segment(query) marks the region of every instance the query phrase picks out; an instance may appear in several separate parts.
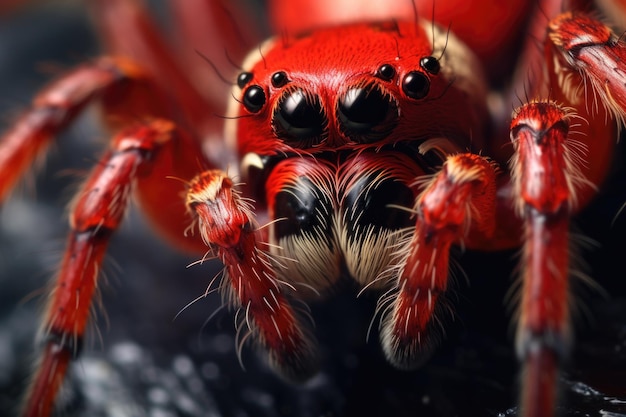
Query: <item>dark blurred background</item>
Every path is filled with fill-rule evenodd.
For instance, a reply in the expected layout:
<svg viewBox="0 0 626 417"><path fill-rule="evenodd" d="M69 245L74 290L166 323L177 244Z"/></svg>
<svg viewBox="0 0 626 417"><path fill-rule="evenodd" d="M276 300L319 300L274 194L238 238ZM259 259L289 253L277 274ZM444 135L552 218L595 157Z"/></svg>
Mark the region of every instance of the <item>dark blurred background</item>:
<svg viewBox="0 0 626 417"><path fill-rule="evenodd" d="M367 342L365 338L376 303L375 295L355 299L356 290L348 285L327 301L312 305L322 349L322 372L302 387L290 385L275 376L247 345L243 351L244 371L237 360L232 314L224 309L206 322L222 303L217 293L201 299L174 319L179 310L203 293L219 267L213 263L186 268L195 258L179 254L153 235L137 211L132 209L124 226L113 239L105 271L108 282L101 291L106 314L98 314L97 330L91 331L81 360L74 364L62 401L63 416L478 416L516 416L517 363L513 353L511 315L504 300L512 281L517 257L513 251L495 254L466 253L458 258L469 279L469 286L461 279L457 286L458 309L442 347L422 370L407 373L394 370L383 359L375 330ZM82 173L93 165L107 138L97 127L97 117L90 111L56 142L43 168L27 179L0 209L0 415L14 415L35 357L34 340L47 281L52 276L63 249L67 225L65 208ZM602 188L598 200L575 218L585 269L604 290L577 284L576 346L562 379L562 416L626 416L626 317L625 248L626 214L616 215L626 200L624 146L617 147L612 177ZM97 42L79 2L42 2L0 16L0 127L4 129L46 80L79 62L98 55Z"/></svg>

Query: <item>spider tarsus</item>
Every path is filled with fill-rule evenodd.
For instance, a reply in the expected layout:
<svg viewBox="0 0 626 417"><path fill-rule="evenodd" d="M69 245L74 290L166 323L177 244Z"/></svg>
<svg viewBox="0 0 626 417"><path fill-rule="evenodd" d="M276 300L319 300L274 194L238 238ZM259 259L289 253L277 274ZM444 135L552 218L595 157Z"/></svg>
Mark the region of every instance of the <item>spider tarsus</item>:
<svg viewBox="0 0 626 417"><path fill-rule="evenodd" d="M400 338L388 331L382 331L380 337L385 356L389 363L395 367L402 370L414 370L423 366L431 357L437 346L436 339L430 333L429 329L426 329L421 335L420 339L408 338Z"/></svg>
<svg viewBox="0 0 626 417"><path fill-rule="evenodd" d="M306 347L292 351L270 351L269 356L269 362L271 367L280 375L291 382L299 383L303 383L315 376L319 370L319 358L315 344L305 340Z"/></svg>

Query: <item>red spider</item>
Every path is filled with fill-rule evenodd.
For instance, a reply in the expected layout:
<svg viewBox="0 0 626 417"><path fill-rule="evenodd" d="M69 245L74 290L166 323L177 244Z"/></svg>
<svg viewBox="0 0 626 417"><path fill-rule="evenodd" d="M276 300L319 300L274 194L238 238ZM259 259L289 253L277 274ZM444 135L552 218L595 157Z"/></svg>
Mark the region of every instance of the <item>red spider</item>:
<svg viewBox="0 0 626 417"><path fill-rule="evenodd" d="M101 104L106 125L115 132L108 151L87 178L71 205L69 238L42 327L42 356L25 401L23 416L49 416L69 364L79 350L90 313L105 251L134 194L144 214L170 242L187 251L217 256L225 266L220 289L235 312L239 344L250 340L267 353L271 366L289 379L302 380L314 374L318 363L315 333L304 303L330 293L340 279L353 279L365 290L380 293L376 314L382 348L389 363L410 370L426 362L438 343L450 304L446 299L451 245L486 251L522 247L516 350L522 367L520 407L524 416L552 416L557 402L559 368L570 348L570 218L591 200L606 175L617 135L615 119L622 123L626 101L621 65L626 49L615 34L592 15L595 10L585 2L544 1L537 5L518 0L504 9L478 1L465 11L462 2L412 2L385 2L384 11L364 4L273 2L272 9L278 35L242 59L250 24L235 24L220 5L202 0L170 3L178 22L176 49L165 45L142 7L130 0L93 0L108 55L66 73L35 97L32 107L0 138L0 196L2 200L51 140L93 101ZM243 62L230 93L218 79L207 80L207 65L229 78L230 61Z"/></svg>

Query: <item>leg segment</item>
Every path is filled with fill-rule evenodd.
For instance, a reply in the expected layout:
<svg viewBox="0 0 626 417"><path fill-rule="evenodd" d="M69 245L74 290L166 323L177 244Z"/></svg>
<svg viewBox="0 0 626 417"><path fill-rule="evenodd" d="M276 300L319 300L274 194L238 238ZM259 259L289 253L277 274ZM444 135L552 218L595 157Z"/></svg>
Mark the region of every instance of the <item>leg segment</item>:
<svg viewBox="0 0 626 417"><path fill-rule="evenodd" d="M523 363L521 407L524 416L552 416L555 410L560 363L567 357L570 342L569 293L569 220L577 205L583 205L595 195L595 186L601 183L607 173L617 135L615 126L607 121L612 117L623 124L626 105L626 78L624 68L626 53L623 42L604 24L582 13L564 13L549 22L544 51L547 79L535 85L532 93L551 98L574 108L581 122L573 124L572 112L551 102L532 102L517 110L511 128L511 137L516 151L511 163L517 210L525 224L522 275L523 285L516 345L519 358ZM575 164L581 157L576 150L585 149L584 164ZM569 129L576 125L576 137Z"/></svg>
<svg viewBox="0 0 626 417"><path fill-rule="evenodd" d="M19 119L0 139L0 201L4 200L15 184L38 156L44 152L54 135L63 130L83 109L92 98L100 93L105 89L121 82L124 77L123 73L113 66L97 65L80 67L69 73L40 93L33 101L32 108Z"/></svg>
<svg viewBox="0 0 626 417"><path fill-rule="evenodd" d="M496 117L502 142L496 140L488 154L501 162L510 157L507 144L508 139L509 119L508 109L520 105L520 97L538 97L549 98L561 104L575 108L584 121L577 129L581 134L575 138L587 148L586 164L580 168L590 185L580 188L576 194L581 207L596 195L596 190L592 185L599 185L605 178L617 136L615 124L606 122L612 117L623 124L626 105L626 72L623 68L626 61L626 51L623 40L600 21L587 15L590 1L575 1L570 4L572 12L559 14L562 10L562 1L542 0L535 9L534 17L530 21L535 22L527 39L510 91L505 98L505 103ZM538 47L536 39L545 38L543 49Z"/></svg>
<svg viewBox="0 0 626 417"><path fill-rule="evenodd" d="M0 139L0 201L4 200L15 184L38 156L44 153L54 136L66 128L84 109L88 104L98 98L105 99L113 108L123 102L123 109L127 111L126 118L132 113L134 122L137 114L163 117L167 114L159 106L165 101L159 98L156 91L149 86L151 100L143 100L141 105L137 100L132 100L131 93L146 86L149 82L137 67L127 61L104 58L91 64L78 67L50 85L34 98L31 108L15 122L13 126ZM117 108L112 117L121 116L121 109Z"/></svg>
<svg viewBox="0 0 626 417"><path fill-rule="evenodd" d="M436 342L433 332L437 330L434 326L437 322L436 313L442 308L440 297L447 289L450 245L463 241L471 230L489 237L493 232L495 221L495 204L496 176L494 167L490 161L476 154L460 154L448 157L440 172L435 175L418 198L414 208L417 215L416 227L399 255L398 264L390 273L397 278L394 293L388 298L381 299L381 304L392 301L382 321L381 341L386 354L391 363L402 368L418 367L429 356Z"/></svg>
<svg viewBox="0 0 626 417"><path fill-rule="evenodd" d="M583 133L575 138L586 146L586 164L580 167L580 172L592 186L581 186L576 195L579 204L584 204L596 195L596 186L601 184L608 172L618 134L615 123L609 120L614 118L621 126L625 123L626 94L626 45L602 22L580 13L566 13L552 20L549 25L545 51L545 59L548 64L550 92L542 97L549 97L574 108L586 121L576 128Z"/></svg>
<svg viewBox="0 0 626 417"><path fill-rule="evenodd" d="M164 92L170 105L168 109L168 117L184 128L200 137L204 136L209 132L217 132L221 127L218 119L206 117L219 107L213 106L198 92L166 43L162 38L156 25L152 20L140 0L91 0L95 20L108 53L117 56L131 57L135 62L139 62L150 77ZM190 44L183 47L194 49Z"/></svg>
<svg viewBox="0 0 626 417"><path fill-rule="evenodd" d="M231 179L221 171L213 170L202 173L190 182L187 198L187 207L195 216L203 240L218 255L225 267L224 277L226 281L223 288L230 293L228 303L239 308L237 316L241 321L238 325L238 331L247 328L248 333L240 337L240 347L250 335L269 353L271 364L284 375L293 379L299 379L310 376L317 366L314 344L297 314L285 296L284 287L277 279L269 253L266 234L256 226L249 202L241 198Z"/></svg>
<svg viewBox="0 0 626 417"><path fill-rule="evenodd" d="M145 126L136 127L120 133L113 141L111 148L101 160L79 192L72 206L70 217L71 232L47 311L41 333L41 337L44 344L43 357L38 366L26 400L22 416L37 417L50 415L57 395L62 383L70 360L76 357L79 352L98 283L99 272L109 239L120 223L127 207L135 179L146 173L154 156L171 138L173 127L171 123L157 120Z"/></svg>
<svg viewBox="0 0 626 417"><path fill-rule="evenodd" d="M135 125L139 121L157 117L171 119L170 105L154 82L136 65L124 59L101 58L91 64L78 67L51 84L34 99L31 107L0 139L0 202L4 200L18 181L38 157L42 157L55 136L64 129L92 102L99 101L104 108L104 114L109 125L118 128ZM168 142L167 148L152 165L153 175L139 178L138 196L144 211L156 227L172 242L181 248L200 252L204 246L199 239L193 240L185 238L182 232L190 222L180 196L182 190L179 183L166 177L174 177L188 180L209 163L204 159L199 142L189 135L177 129L176 140Z"/></svg>
<svg viewBox="0 0 626 417"><path fill-rule="evenodd" d="M523 416L552 416L555 410L559 363L567 354L570 342L569 315L569 221L575 200L577 169L574 162L578 157L568 138L571 115L552 102L532 102L517 110L511 126L511 136L516 152L511 164L516 191L518 212L525 222L525 241L523 250L522 271L523 285L516 344L518 356L523 363L522 390L521 404Z"/></svg>

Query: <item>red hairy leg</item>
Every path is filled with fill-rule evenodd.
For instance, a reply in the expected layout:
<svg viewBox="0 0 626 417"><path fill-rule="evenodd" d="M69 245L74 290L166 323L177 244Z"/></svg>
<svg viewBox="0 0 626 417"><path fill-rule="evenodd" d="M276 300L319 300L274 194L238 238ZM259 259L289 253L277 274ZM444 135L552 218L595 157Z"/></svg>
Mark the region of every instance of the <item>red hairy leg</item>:
<svg viewBox="0 0 626 417"><path fill-rule="evenodd" d="M596 19L579 13L564 13L551 21L548 30L548 40L545 53L547 58L555 57L558 59L548 59L552 86L558 86L567 101L574 105L579 104L581 97L592 103L587 105L594 112L603 109L623 123L626 106L626 71L624 63L626 59L626 45L623 40L614 34L611 29ZM571 76L572 73L580 76L588 83L583 86L574 84L577 78Z"/></svg>
<svg viewBox="0 0 626 417"><path fill-rule="evenodd" d="M67 127L82 110L94 99L102 96L105 91L112 89L130 79L141 77L133 67L124 62L107 59L101 59L92 64L79 67L51 84L34 98L30 109L15 122L12 127L0 139L0 201L4 200L17 182L38 156L44 153L54 136Z"/></svg>
<svg viewBox="0 0 626 417"><path fill-rule="evenodd" d="M204 242L215 252L225 267L224 277L227 281L222 288L230 294L228 301L230 305L238 307L238 332L247 330L246 335L239 334L239 351L247 338L251 336L268 351L271 364L283 375L295 379L311 376L317 365L315 346L307 330L288 301L283 290L284 285L277 280L274 263L269 254L266 233L256 225L250 203L241 197L232 180L221 170L209 170L199 175L190 182L186 201L187 207L196 217L197 224Z"/></svg>
<svg viewBox="0 0 626 417"><path fill-rule="evenodd" d="M69 362L78 355L92 306L102 262L110 237L119 226L128 205L134 182L139 177L151 174L150 169L157 154L164 151L173 136L173 124L160 120L155 120L146 125L130 128L121 132L113 139L110 149L102 158L78 193L70 213L70 234L65 252L48 305L41 333L43 354L25 401L22 416L27 417L40 417L50 415L57 395L64 379Z"/></svg>
<svg viewBox="0 0 626 417"><path fill-rule="evenodd" d="M447 290L449 263L449 252L452 244L462 242L471 230L485 236L492 236L495 225L496 189L496 174L494 166L487 158L474 154L458 154L448 157L442 168L432 179L417 199L414 209L417 214L416 226L399 254L398 266L389 272L394 277L396 290L387 298L380 299L381 305L391 302L390 311L383 316L381 337L383 347L389 360L398 367L411 368L418 366L426 360L434 347L437 321L436 315L442 308L440 297Z"/></svg>
<svg viewBox="0 0 626 417"><path fill-rule="evenodd" d="M576 129L577 137L571 134L573 112L552 102L532 102L518 110L511 125L511 136L516 153L511 163L518 211L526 224L522 277L523 285L516 345L523 366L521 407L524 416L552 416L555 410L560 364L567 356L570 342L569 281L569 220L577 205L586 203L595 193L594 185L600 183L608 170L611 153L617 137L615 127L609 121L610 115L623 124L626 99L626 77L622 68L626 55L624 46L605 24L580 13L565 13L552 20L549 24L545 49L550 91L544 94L575 108L581 122ZM577 164L581 159L580 151L584 151L584 164Z"/></svg>
<svg viewBox="0 0 626 417"><path fill-rule="evenodd" d="M522 262L522 276L523 284L516 344L517 353L523 364L523 375L521 404L524 416L552 416L555 410L559 363L567 354L570 342L569 313L569 224L574 203L576 182L575 151L568 139L572 116L553 102L532 102L517 110L511 125L511 136L516 152L511 164L519 214L525 221L525 239Z"/></svg>
<svg viewBox="0 0 626 417"><path fill-rule="evenodd" d="M530 74L518 74L511 95L519 97L548 97L558 103L575 108L580 121L577 125L576 145L585 151L585 164L580 164L576 176L581 180L575 196L577 207L584 207L596 194L597 187L602 183L608 172L617 137L617 126L609 119L616 119L620 124L624 124L624 110L626 106L626 72L622 68L626 59L626 49L623 42L603 23L580 12L560 14L549 22L542 55L538 53L529 54L534 58L527 64L534 68L530 84L526 83ZM496 141L488 153L499 160L504 160L503 150L508 148ZM538 49L534 42L526 47L536 53ZM553 2L546 1L546 8Z"/></svg>
<svg viewBox="0 0 626 417"><path fill-rule="evenodd" d="M204 97L194 88L188 76L175 59L169 47L159 35L159 31L139 0L90 0L94 8L95 20L108 53L117 56L125 56L139 63L153 81L164 90L169 103L168 116L180 126L200 137L205 137L208 132L217 132L221 130L221 126L217 119L208 117L214 109Z"/></svg>
<svg viewBox="0 0 626 417"><path fill-rule="evenodd" d="M56 135L67 127L91 102L100 101L109 124L126 126L137 124L138 114L145 118L171 116L169 105L153 82L144 72L131 62L121 59L101 58L93 63L78 67L51 84L35 97L31 106L0 139L0 201L4 200L17 182L32 165L35 158L44 156L46 150ZM190 251L201 252L203 246L201 240L185 238L182 232L190 222L180 195L183 190L179 183L166 177L173 176L187 180L208 164L203 158L199 143L180 131L169 148L154 166L154 175L139 180L138 194L144 210L159 230L180 247Z"/></svg>

